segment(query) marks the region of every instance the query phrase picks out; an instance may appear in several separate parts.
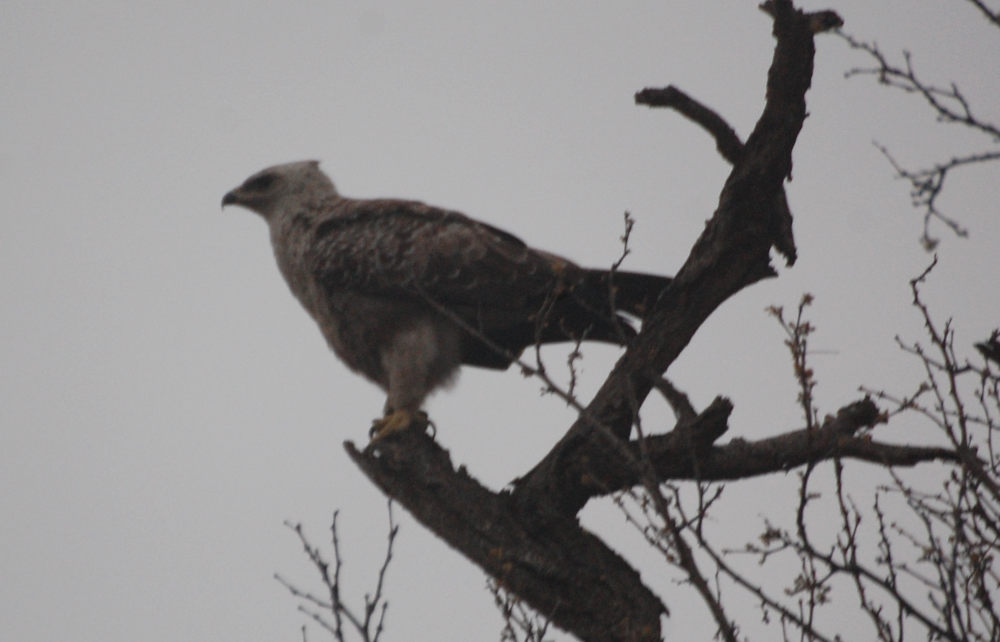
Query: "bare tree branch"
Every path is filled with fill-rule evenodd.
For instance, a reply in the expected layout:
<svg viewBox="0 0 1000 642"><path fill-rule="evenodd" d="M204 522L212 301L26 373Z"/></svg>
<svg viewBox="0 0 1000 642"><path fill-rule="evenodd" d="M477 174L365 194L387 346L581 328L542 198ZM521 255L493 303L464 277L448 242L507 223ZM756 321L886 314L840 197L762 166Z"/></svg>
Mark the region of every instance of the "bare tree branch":
<svg viewBox="0 0 1000 642"><path fill-rule="evenodd" d="M659 640L659 616L666 610L658 598L640 582L638 573L598 538L581 528L574 518L539 517L518 509L507 492L493 493L469 476L463 467L455 470L447 453L427 435L414 431L405 431L358 451L350 442L344 444L349 456L378 487L404 505L421 523L495 578L507 590L516 594L540 613L550 614L553 623L584 640Z"/></svg>
<svg viewBox="0 0 1000 642"><path fill-rule="evenodd" d="M786 2L778 2L774 28L777 44L768 78L768 97L762 116L747 142L740 163L733 168L720 197L719 207L672 283L598 393L575 424L549 454L517 486L518 501L541 502L560 512L575 513L590 496L577 475L567 474L566 468L578 461L608 460L606 439L601 438L594 424L607 427L616 437L626 438L632 427L635 406L630 400L641 404L660 375L680 353L703 322L726 298L756 281L776 275L770 264L769 251L786 229L773 205L781 193L783 181L791 172L791 151L806 115L804 96L810 84L814 49L809 19ZM622 466L624 462L608 461L609 467Z"/></svg>
<svg viewBox="0 0 1000 642"><path fill-rule="evenodd" d="M307 556L320 575L321 581L328 595L325 599L298 588L278 574L274 576L293 596L302 600L299 610L331 634L340 642L346 639L343 625L345 618L363 642L378 642L384 629L384 622L388 604L383 594L385 575L392 557L392 551L398 528L393 519L391 499L387 507L389 523L386 552L383 562L379 570L374 591L364 596L364 613L361 617L342 601L340 574L343 565L337 528L338 511L334 512L330 528L334 559L332 573L330 564L317 547L312 545L306 536L301 524L286 522L286 526L296 534ZM329 621L324 615L333 615L333 622Z"/></svg>
<svg viewBox="0 0 1000 642"><path fill-rule="evenodd" d="M944 87L928 83L916 73L910 52L903 51L903 65L894 65L876 44L862 41L846 34L840 34L851 48L866 53L875 63L870 67L856 67L845 73L846 77L859 76L874 76L880 84L922 97L940 122L958 124L983 134L994 144L1000 143L1000 127L983 119L974 112L970 102L954 83ZM922 169L907 169L882 145L877 145L899 176L911 184L911 203L924 211L921 241L926 249L933 250L939 241L930 234L931 221L936 220L944 224L960 237L967 237L968 231L957 219L942 212L936 205L950 171L970 165L1000 161L1000 150L992 150L956 156ZM978 0L968 0L978 8L998 27L997 15Z"/></svg>
<svg viewBox="0 0 1000 642"><path fill-rule="evenodd" d="M715 138L717 149L724 159L734 165L739 161L743 151L743 143L730 125L714 111L691 97L681 90L672 85L662 89L646 88L635 94L635 102L653 107L666 107L674 109L706 130Z"/></svg>
<svg viewBox="0 0 1000 642"><path fill-rule="evenodd" d="M1000 10L992 9L982 0L966 0L982 13L984 17L996 26L1000 28Z"/></svg>

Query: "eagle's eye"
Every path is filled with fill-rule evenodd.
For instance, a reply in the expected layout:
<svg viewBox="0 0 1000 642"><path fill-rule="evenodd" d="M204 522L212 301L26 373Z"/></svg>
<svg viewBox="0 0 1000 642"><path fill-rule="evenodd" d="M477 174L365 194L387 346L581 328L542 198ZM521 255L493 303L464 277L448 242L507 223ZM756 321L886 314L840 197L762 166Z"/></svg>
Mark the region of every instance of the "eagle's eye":
<svg viewBox="0 0 1000 642"><path fill-rule="evenodd" d="M253 178L247 181L244 187L247 191L261 192L270 188L276 182L276 176L273 174L265 174Z"/></svg>

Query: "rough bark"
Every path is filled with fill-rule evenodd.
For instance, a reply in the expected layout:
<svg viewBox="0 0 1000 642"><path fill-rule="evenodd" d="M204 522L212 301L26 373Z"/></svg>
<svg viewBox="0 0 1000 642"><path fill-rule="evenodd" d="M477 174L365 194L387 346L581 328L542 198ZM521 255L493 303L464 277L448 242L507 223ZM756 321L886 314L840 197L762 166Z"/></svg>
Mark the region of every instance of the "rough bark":
<svg viewBox="0 0 1000 642"><path fill-rule="evenodd" d="M592 495L574 466L577 462L611 458L613 468L627 463L608 456L609 442L628 439L637 410L657 380L686 346L700 326L721 303L740 290L764 278L776 276L768 255L773 245L791 262L796 257L789 210L775 205L785 203L783 182L791 173L793 147L806 115L805 94L811 83L814 51L813 34L808 15L794 9L789 2L774 2L774 31L777 42L768 76L767 97L763 113L742 149L724 186L718 207L667 291L591 403L554 449L520 481L517 491L524 502L545 502L552 511L575 514Z"/></svg>
<svg viewBox="0 0 1000 642"><path fill-rule="evenodd" d="M598 538L581 527L573 516L535 516L518 509L507 492L494 493L469 476L464 468L454 469L448 453L425 434L409 431L360 452L351 443L345 444L349 455L374 483L409 510L416 519L496 579L507 590L521 598L560 627L585 640L619 640L652 641L660 639L659 617L666 609L658 598L642 583L637 572Z"/></svg>

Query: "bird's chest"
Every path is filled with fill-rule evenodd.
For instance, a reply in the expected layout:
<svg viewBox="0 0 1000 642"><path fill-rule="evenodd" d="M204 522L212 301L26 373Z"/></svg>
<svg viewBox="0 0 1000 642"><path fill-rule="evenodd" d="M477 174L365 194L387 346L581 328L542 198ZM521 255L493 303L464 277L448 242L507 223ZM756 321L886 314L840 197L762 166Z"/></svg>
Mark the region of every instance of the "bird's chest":
<svg viewBox="0 0 1000 642"><path fill-rule="evenodd" d="M272 230L272 244L277 264L282 275L293 294L315 319L322 310L323 294L319 283L310 266L310 247L302 232L286 226L280 226Z"/></svg>
<svg viewBox="0 0 1000 642"><path fill-rule="evenodd" d="M405 305L390 299L363 293L351 287L349 281L334 273L337 262L317 255L320 249L306 231L287 227L272 234L272 241L278 266L292 292L316 322L328 345L351 368L376 381L382 380L382 347L388 344L401 323L405 324L408 314L400 314Z"/></svg>

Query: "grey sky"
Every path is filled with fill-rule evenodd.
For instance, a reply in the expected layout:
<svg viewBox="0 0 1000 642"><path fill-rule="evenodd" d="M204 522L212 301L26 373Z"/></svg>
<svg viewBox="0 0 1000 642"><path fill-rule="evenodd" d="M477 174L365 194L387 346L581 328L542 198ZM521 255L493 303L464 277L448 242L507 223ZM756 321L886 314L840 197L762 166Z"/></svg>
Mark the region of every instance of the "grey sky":
<svg viewBox="0 0 1000 642"><path fill-rule="evenodd" d="M710 215L727 169L704 133L673 114L633 106L635 90L674 83L719 111L745 137L759 112L772 45L769 22L753 3L427 2L418 7L389 2L61 3L7 0L0 32L0 186L5 196L0 252L0 298L4 303L0 380L0 638L7 640L300 640L295 603L270 576L275 570L306 587L315 581L283 519L303 521L316 543L324 541L331 511L340 507L348 593L361 598L380 563L385 532L384 500L342 453L342 440L363 441L383 395L340 365L279 277L262 221L247 211L218 208L223 193L266 164L316 157L348 196L407 196L463 211L586 265L610 265L619 255L624 210L637 220L627 268L673 274ZM918 247L919 217L871 140L876 139L914 166L982 147L973 137L934 122L916 101L842 75L863 59L834 37L820 38L808 120L795 153L795 177L788 189L800 255L796 267L733 298L700 332L670 373L698 405L721 393L734 399L733 436L760 437L800 424L781 330L762 310L771 303L793 307L805 290L814 293L819 404L826 412L856 398L859 384L903 390L919 377L891 337L921 337L906 285L931 259ZM570 410L517 373L469 372L428 405L442 443L483 482L497 488L527 470L570 423ZM889 53L908 47L927 78L958 83L993 122L1000 99L997 33L962 3L850 1L807 6L838 9L852 34L876 40ZM496 639L498 622L481 574L397 509L403 529L389 577L390 640ZM960 344L982 339L995 324L998 224L995 167L956 176L942 204L971 227L968 241L946 235L927 295L941 316L955 313ZM623 525L613 506L593 505L583 519L624 548L675 613L665 631L671 639L707 639L708 614ZM775 478L730 488L731 500L717 516L757 533L759 513L778 506L790 479ZM582 397L595 389L617 351L595 346L583 361ZM667 411L652 401L644 419L652 426L669 424ZM906 440L908 428L899 424L882 436ZM566 353L546 352L554 366Z"/></svg>

